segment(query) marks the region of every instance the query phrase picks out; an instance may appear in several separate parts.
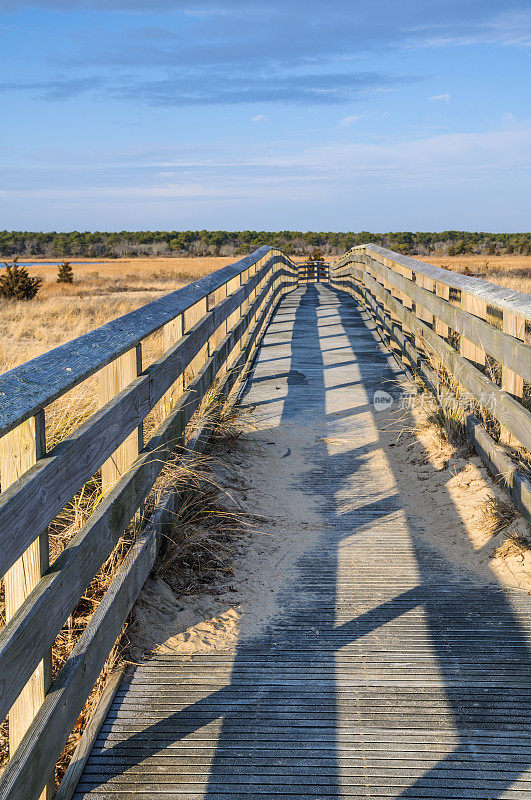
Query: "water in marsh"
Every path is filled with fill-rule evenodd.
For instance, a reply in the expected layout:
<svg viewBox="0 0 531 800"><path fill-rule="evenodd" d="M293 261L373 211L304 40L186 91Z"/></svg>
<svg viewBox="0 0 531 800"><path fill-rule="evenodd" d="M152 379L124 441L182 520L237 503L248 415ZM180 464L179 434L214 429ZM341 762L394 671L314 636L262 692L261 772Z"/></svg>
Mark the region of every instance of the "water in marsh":
<svg viewBox="0 0 531 800"><path fill-rule="evenodd" d="M57 261L39 261L17 262L18 266L28 267L39 266L58 266L64 263L65 259ZM105 263L101 261L71 261L70 264L73 265L83 265L87 266L96 265ZM4 268L6 265L6 262L0 262L0 268ZM12 263L8 259L7 263Z"/></svg>

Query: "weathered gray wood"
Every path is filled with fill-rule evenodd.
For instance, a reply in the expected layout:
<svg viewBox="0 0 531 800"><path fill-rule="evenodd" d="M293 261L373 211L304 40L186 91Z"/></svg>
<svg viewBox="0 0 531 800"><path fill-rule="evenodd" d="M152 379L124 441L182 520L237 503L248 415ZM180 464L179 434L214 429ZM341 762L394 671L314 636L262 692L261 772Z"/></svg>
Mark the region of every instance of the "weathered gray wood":
<svg viewBox="0 0 531 800"><path fill-rule="evenodd" d="M517 467L501 446L497 445L481 423L471 414L466 414L466 432L469 440L499 484L509 493L515 505L531 525L531 481L524 475L519 472Z"/></svg>
<svg viewBox="0 0 531 800"><path fill-rule="evenodd" d="M69 437L54 448L47 457L41 459L0 497L0 574L4 573L35 538L41 526L47 526L86 480L91 477L127 434L136 428L171 384L176 370L182 370L193 356L197 343L191 335L184 338L167 354L153 364L135 381L104 408L98 411Z"/></svg>
<svg viewBox="0 0 531 800"><path fill-rule="evenodd" d="M243 272L270 252L269 267L281 262L295 271L295 265L276 249L264 246L245 258L103 326L11 370L0 377L0 437L66 392L136 345L232 278Z"/></svg>
<svg viewBox="0 0 531 800"><path fill-rule="evenodd" d="M95 682L154 563L158 550L160 538L160 530L151 524L132 548L68 660L62 669L19 747L8 764L0 780L0 799L5 800L34 800L42 789L50 767L57 759Z"/></svg>
<svg viewBox="0 0 531 800"><path fill-rule="evenodd" d="M481 348L502 363L519 374L526 380L531 381L531 348L523 342L495 327L480 318L449 303L378 262L371 259L371 263L376 272L391 284L428 310L445 323L475 345Z"/></svg>
<svg viewBox="0 0 531 800"><path fill-rule="evenodd" d="M269 271L267 266L252 278L250 282L206 315L173 347L145 370L143 374L113 400L93 415L67 439L60 443L0 496L0 575L4 574L80 488L97 470L119 445L142 421L193 359L212 334L242 301L250 294L257 283ZM269 276L261 296L265 297L272 284L273 277Z"/></svg>
<svg viewBox="0 0 531 800"><path fill-rule="evenodd" d="M21 654L34 653L39 652L39 633L40 639L54 637L53 628L57 628L68 614L92 575L113 546L112 535L106 537L107 553L97 553L97 540L102 538L102 529L100 524L99 537L94 531L95 517L107 517L113 515L112 523L116 530L122 529L134 512L140 498L144 498L150 486L145 486L139 491L131 491L133 482L130 472L110 495L91 520L88 532L93 536L85 536L86 530L81 532L54 565L54 572L56 579L50 586L44 578L32 598L33 602L25 604L31 608L28 615L21 610L13 624L3 632L3 642L6 646L0 656L4 655L5 663L17 663L13 656L18 646ZM215 375L226 359L228 353L244 332L246 323L269 292L272 281L269 280L249 311L237 326L237 330L230 334L221 348L213 356L210 363L206 365L193 387L194 398L183 398L182 405L186 405L186 413L181 415L181 430L193 413L206 389L211 383ZM217 327L222 319L248 295L257 281L239 290L237 296L225 304L225 308L217 311L216 315L212 314L209 321L200 321L194 332L196 337L189 337L189 344L192 342L197 346L199 330L204 335L209 334L211 325ZM24 675L30 668L27 662L20 670L20 661L18 667L18 675L14 676L9 689L3 693L4 703L17 689L16 684L24 681ZM153 392L145 394L145 404L140 415L145 415L146 407L150 407L154 400ZM70 590L69 598L58 597L57 589L61 589L59 594L64 595L63 588L66 583ZM225 383L232 384L236 373L232 371L227 376ZM9 676L4 670L0 671L5 682L4 687L9 683ZM162 463L162 454L158 448L156 462ZM139 385L147 385L143 375L138 381ZM116 501L119 502L121 515L116 513ZM123 413L118 413L117 417L123 425ZM146 483L152 483L155 476L151 474ZM120 400L127 395L129 390L125 390L120 396ZM162 361L168 366L169 358L163 357ZM138 469L133 468L132 473L138 477ZM125 407L118 405L118 410L123 412ZM274 295L281 291L280 287L274 290ZM100 456L104 458L105 452L100 449ZM274 282L281 280L281 276L276 276ZM266 315L267 309L263 310L262 319ZM189 347L189 354L195 348ZM157 364L152 372L156 374ZM239 360L243 363L243 354ZM74 550L76 557L71 557ZM83 574L82 566L87 574ZM71 575L67 574L69 568ZM62 598L63 603L58 602Z"/></svg>
<svg viewBox="0 0 531 800"><path fill-rule="evenodd" d="M60 555L10 621L0 632L0 714L4 715L40 659L75 606L92 578L112 551L121 534L147 496L169 455L180 442L186 425L199 405L201 397L191 389L185 393L150 443L149 447L139 458L128 473L119 480L79 532Z"/></svg>
<svg viewBox="0 0 531 800"><path fill-rule="evenodd" d="M46 448L44 412L40 411L35 417L27 420L0 440L0 473L2 485L4 489L16 482L19 477L45 453ZM40 580L49 563L49 546L47 530L42 525L37 530L37 537L13 564L4 576L5 602L5 616L7 623L12 619ZM36 663L35 671L28 678L20 692L10 705L9 714L9 749L10 755L15 751L42 703L51 682L52 659L51 647L43 655L43 660ZM53 783L48 783L43 792L41 799L51 798L53 791Z"/></svg>
<svg viewBox="0 0 531 800"><path fill-rule="evenodd" d="M416 273L421 273L434 280L477 296L498 308L512 311L528 320L531 320L531 301L527 294L494 284L484 280L466 276L425 263L413 258L399 254L374 244L368 244L354 247L331 266L331 275L335 274L336 270L348 265L351 261L363 263L365 255L386 259L391 262L399 264Z"/></svg>
<svg viewBox="0 0 531 800"><path fill-rule="evenodd" d="M380 306L368 291L363 287L361 293L366 304L378 321L385 329L389 335L394 339L410 363L417 368L419 367L419 353L411 344L405 335L396 327L385 313L384 309Z"/></svg>
<svg viewBox="0 0 531 800"><path fill-rule="evenodd" d="M98 374L100 402L100 407L105 407L134 381L142 373L142 347L140 344L106 366ZM110 457L101 464L101 485L103 494L107 493L110 489L129 468L138 456L143 446L143 422L140 423L136 429L127 436L122 436L119 444Z"/></svg>
<svg viewBox="0 0 531 800"><path fill-rule="evenodd" d="M515 505L527 520L531 524L531 481L524 475L519 472L518 468L500 445L496 444L479 420L464 407L457 397L452 395L456 403L462 407L467 438L493 476L510 496ZM392 324L381 307L366 289L362 289L366 304L372 314L379 323L384 326L400 347L407 358L414 366L416 372L422 377L425 384L438 399L441 387L435 371L419 358L418 354L398 328Z"/></svg>
<svg viewBox="0 0 531 800"><path fill-rule="evenodd" d="M435 355L465 388L474 395L478 402L488 408L495 418L511 432L526 449L531 450L531 415L526 408L497 386L459 354L430 328L408 311L398 302L375 280L366 272L364 282L376 297L395 313L397 317L411 327L420 330L426 342Z"/></svg>
<svg viewBox="0 0 531 800"><path fill-rule="evenodd" d="M60 555L12 619L0 633L0 718L4 715L21 688L75 606L89 582L112 551L119 537L146 497L160 473L169 454L180 442L186 426L199 406L204 395L236 344L244 335L253 312L252 305L246 314L221 342L209 361L198 374L133 466L112 489L84 526ZM269 291L267 283L262 292L266 297ZM252 304L257 305L262 301L259 295Z"/></svg>
<svg viewBox="0 0 531 800"><path fill-rule="evenodd" d="M473 580L431 543L418 519L412 524L396 483L404 478L390 468L386 445L390 439L369 400L377 385L395 392L400 373L374 340L361 315L347 297L317 284L289 295L270 326L247 388L245 403L255 407L259 436L277 453L275 480L246 463L248 477L266 482L265 491L277 499L281 508L289 508L293 485L302 489L312 508L311 535L295 536L291 570L281 570L277 609L262 630L220 653L155 655L138 666L131 682L124 685L102 730L76 793L75 800L128 800L133 797L200 798L376 797L517 798L531 797L527 772L530 751L526 725L526 668L529 601L522 592L501 591L492 582ZM294 457L281 458L288 441Z"/></svg>
<svg viewBox="0 0 531 800"><path fill-rule="evenodd" d="M59 674L46 700L0 781L0 799L13 800L22 796L27 800L33 800L41 790L41 776L56 760L91 689L154 562L158 550L162 528L174 519L175 496L166 496L147 529L132 549L68 661ZM179 403L189 420L193 412L190 401L183 398L195 391L197 405L202 395L200 389L212 379L216 364L223 364L221 356L233 336L229 334L217 350L216 354L198 375L193 385ZM202 450L210 434L201 429L187 447ZM163 427L168 428L178 412L175 408ZM235 372L225 375L224 383L234 383ZM237 327L245 328L243 318ZM211 424L207 422L208 432L212 430ZM48 735L51 729L55 735ZM158 457L160 451L154 449Z"/></svg>
<svg viewBox="0 0 531 800"><path fill-rule="evenodd" d="M57 791L53 800L71 800L82 772L98 734L125 673L125 665L111 674L93 714L87 724Z"/></svg>

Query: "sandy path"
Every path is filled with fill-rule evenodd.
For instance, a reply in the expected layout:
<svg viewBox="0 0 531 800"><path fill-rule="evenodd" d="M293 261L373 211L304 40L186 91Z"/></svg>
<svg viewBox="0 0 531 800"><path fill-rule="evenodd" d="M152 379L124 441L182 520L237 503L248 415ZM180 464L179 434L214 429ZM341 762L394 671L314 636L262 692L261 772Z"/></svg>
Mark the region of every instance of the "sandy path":
<svg viewBox="0 0 531 800"><path fill-rule="evenodd" d="M220 487L220 503L262 518L254 532L232 543L235 573L228 582L221 579L200 594L184 595L160 578L150 578L137 605L131 633L135 658L154 647L157 652L196 653L236 646L237 642L255 637L279 611L278 598L303 554L313 547L312 531L319 523L318 498L298 488L309 471L308 454L317 444L347 455L353 443L349 409L353 394L343 391L344 398L338 401L332 386L324 403L340 403L332 429L323 437L322 418L301 411L301 425L278 423L286 399L282 382L292 367L289 345L284 359L278 362L279 385L264 405L253 406L253 396L244 400L242 422L246 433L229 449L222 446L213 450L212 478ZM475 576L480 583L490 583L526 591L531 590L531 550L514 543L529 536L529 529L520 514L496 535L491 534L488 504L493 497L508 502L477 456L464 452L443 440L437 428L428 421L429 406L392 360L391 381L378 381L368 389L367 401L378 387L397 396L391 410L377 411L369 405L360 418L377 446L364 455L374 471L386 477L388 491L399 493L401 507L410 529L462 574ZM280 331L289 329L279 318L276 323ZM386 352L373 332L378 351ZM295 386L298 379L296 369L290 379ZM289 501L286 505L286 486L290 486Z"/></svg>

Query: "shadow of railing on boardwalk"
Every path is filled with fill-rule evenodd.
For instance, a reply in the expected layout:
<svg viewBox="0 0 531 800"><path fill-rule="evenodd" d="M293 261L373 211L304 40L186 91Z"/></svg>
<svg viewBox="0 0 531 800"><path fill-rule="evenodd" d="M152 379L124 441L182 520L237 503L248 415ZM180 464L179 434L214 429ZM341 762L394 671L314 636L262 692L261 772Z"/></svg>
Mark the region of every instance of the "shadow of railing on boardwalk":
<svg viewBox="0 0 531 800"><path fill-rule="evenodd" d="M336 554L341 542L375 521L388 525L402 508L397 487L349 513L336 498L361 469L368 454L382 446L376 435L371 442L332 456L324 443L299 488L315 501L328 524L310 552L305 555L293 588L284 598L287 614L283 632L274 624L257 639L237 645L230 682L196 702L104 751L111 757L128 750L128 768L211 723L220 723L215 755L204 775L205 786L194 795L214 800L228 796L240 798L271 793L277 797L329 798L343 796L379 796L378 786L387 786L385 795L406 798L498 798L505 794L528 766L524 748L519 746L509 724L490 702L503 691L503 668L512 666L513 679L529 655L525 635L503 590L497 584L478 586L476 579L459 574L415 532L413 521L407 526L418 569L418 583L338 627L336 620L338 563ZM414 777L415 768L388 793L393 781L372 771L367 780L345 786L338 736L336 649L356 641L416 608L422 611L433 657L437 665L454 743L452 751L431 759L431 766ZM361 414L374 415L370 401L373 390L384 387L391 393L400 391L386 355L367 342L365 319L347 295L337 291L340 302L338 332L319 337L318 289L308 284L295 314L293 332L281 316L271 324L291 340L290 365L280 425L311 424L325 438L333 417L327 413L324 352L335 350L334 339L346 335L355 357L339 363L354 365L360 377L351 384L364 387L368 403L334 413L333 420ZM413 716L408 757L419 762L427 753L416 737ZM469 631L474 618L478 623L476 633L467 639L452 636L444 621L451 618L454 630ZM489 661L491 689L483 689L475 667ZM327 577L320 584L307 565L313 558L319 575ZM322 674L320 682L305 683L311 669ZM463 529L456 509L447 525ZM436 587L447 580L450 591L446 598ZM496 608L495 634L489 623L490 609ZM362 356L361 333L372 355ZM338 491L318 493L333 480ZM186 779L173 776L181 791ZM113 775L125 771L116 760ZM485 609L485 620L475 617L480 609ZM266 340L262 364L269 358ZM459 605L454 604L452 590L458 593ZM194 791L195 776L186 791ZM311 377L301 381L311 367ZM497 683L497 664L502 669ZM495 768L503 762L503 773Z"/></svg>

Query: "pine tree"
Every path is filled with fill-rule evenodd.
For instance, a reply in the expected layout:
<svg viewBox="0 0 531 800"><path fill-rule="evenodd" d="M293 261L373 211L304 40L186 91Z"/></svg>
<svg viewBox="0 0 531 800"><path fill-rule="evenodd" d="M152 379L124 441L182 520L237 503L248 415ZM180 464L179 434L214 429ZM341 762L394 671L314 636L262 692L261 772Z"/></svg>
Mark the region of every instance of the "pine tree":
<svg viewBox="0 0 531 800"><path fill-rule="evenodd" d="M70 262L65 261L60 266L59 264L57 282L60 283L65 283L72 284L74 281L73 271Z"/></svg>
<svg viewBox="0 0 531 800"><path fill-rule="evenodd" d="M25 300L29 300L34 298L38 292L43 282L42 278L30 276L26 268L18 265L18 260L16 257L11 265L4 262L5 272L0 275L0 296L8 299Z"/></svg>

